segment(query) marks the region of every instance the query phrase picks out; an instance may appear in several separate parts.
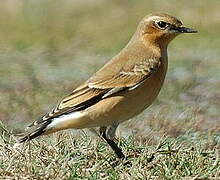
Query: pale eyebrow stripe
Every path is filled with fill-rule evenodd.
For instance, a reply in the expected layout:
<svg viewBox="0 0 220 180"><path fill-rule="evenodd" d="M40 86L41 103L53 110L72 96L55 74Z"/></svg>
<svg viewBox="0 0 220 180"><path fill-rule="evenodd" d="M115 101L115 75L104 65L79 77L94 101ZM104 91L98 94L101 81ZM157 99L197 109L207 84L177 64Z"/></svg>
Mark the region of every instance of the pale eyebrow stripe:
<svg viewBox="0 0 220 180"><path fill-rule="evenodd" d="M161 19L161 17L159 16L152 16L146 19L147 21L152 20Z"/></svg>

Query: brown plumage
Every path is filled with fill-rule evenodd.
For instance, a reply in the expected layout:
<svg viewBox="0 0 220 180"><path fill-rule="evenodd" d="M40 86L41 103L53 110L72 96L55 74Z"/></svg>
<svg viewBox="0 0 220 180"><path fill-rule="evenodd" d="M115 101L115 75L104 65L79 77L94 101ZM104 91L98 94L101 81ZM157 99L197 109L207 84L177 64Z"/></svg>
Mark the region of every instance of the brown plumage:
<svg viewBox="0 0 220 180"><path fill-rule="evenodd" d="M183 27L181 22L176 18L166 14L156 13L144 17L139 24L137 29L130 41L120 53L114 57L102 68L97 72L87 81L73 91L70 95L66 97L51 111L38 120L29 125L23 137L18 142L23 142L32 139L40 135L52 133L63 129L74 128L88 128L99 127L103 137L113 149L120 158L124 156L112 139L118 124L135 116L152 104L159 92L163 84L167 69L167 47L170 41L179 34L184 33L193 33L197 31Z"/></svg>

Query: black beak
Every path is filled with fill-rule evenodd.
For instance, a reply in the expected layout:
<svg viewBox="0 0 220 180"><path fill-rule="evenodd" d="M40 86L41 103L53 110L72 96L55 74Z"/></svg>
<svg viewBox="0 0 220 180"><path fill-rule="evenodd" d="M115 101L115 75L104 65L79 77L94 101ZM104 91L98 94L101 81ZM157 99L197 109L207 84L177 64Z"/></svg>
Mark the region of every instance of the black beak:
<svg viewBox="0 0 220 180"><path fill-rule="evenodd" d="M197 33L198 31L190 28L184 27L177 27L177 31L180 33Z"/></svg>
<svg viewBox="0 0 220 180"><path fill-rule="evenodd" d="M184 27L180 26L182 27L173 27L170 29L172 32L179 33L196 33L199 31L190 28Z"/></svg>

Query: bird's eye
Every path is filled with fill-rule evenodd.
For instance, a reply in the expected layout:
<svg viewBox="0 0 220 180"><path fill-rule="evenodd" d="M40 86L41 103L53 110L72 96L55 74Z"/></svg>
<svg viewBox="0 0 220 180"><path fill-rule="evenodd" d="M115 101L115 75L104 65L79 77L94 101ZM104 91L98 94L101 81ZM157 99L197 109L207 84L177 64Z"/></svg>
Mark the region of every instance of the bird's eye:
<svg viewBox="0 0 220 180"><path fill-rule="evenodd" d="M155 23L157 24L159 28L164 29L169 25L165 22L163 21L159 21Z"/></svg>

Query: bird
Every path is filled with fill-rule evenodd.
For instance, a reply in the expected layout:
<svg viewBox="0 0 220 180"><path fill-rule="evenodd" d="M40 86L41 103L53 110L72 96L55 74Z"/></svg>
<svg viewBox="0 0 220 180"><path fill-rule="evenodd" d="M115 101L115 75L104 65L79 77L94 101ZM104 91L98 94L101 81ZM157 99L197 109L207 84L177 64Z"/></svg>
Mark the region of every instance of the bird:
<svg viewBox="0 0 220 180"><path fill-rule="evenodd" d="M183 26L182 22L173 16L163 13L153 13L144 17L139 23L135 32L126 46L115 56L110 60L99 70L83 83L73 90L70 94L65 97L50 111L29 125L18 139L18 143L24 143L42 135L47 135L59 131L67 129L82 129L87 128L89 129L98 128L99 135L108 143L119 159L126 157L115 141L115 133L119 124L139 114L153 103L159 93L164 82L168 66L168 61L167 48L169 43L177 36L184 33L196 33L196 30Z"/></svg>

